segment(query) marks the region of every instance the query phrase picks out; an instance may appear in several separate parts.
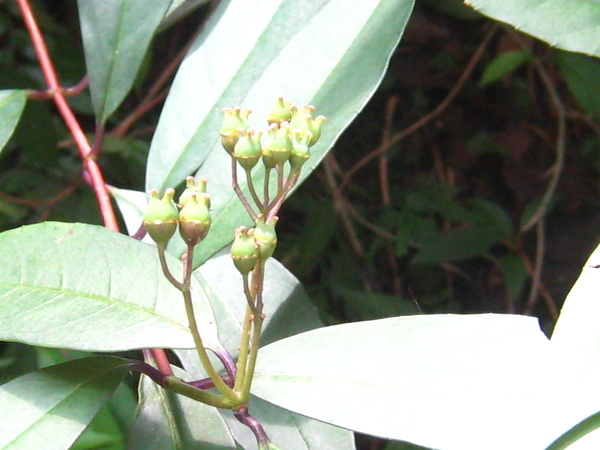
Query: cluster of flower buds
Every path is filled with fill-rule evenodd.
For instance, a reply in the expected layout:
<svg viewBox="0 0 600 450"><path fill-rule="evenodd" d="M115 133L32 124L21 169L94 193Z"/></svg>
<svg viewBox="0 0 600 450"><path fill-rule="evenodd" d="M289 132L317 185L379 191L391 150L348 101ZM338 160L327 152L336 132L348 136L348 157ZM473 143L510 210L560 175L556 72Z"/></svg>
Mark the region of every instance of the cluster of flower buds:
<svg viewBox="0 0 600 450"><path fill-rule="evenodd" d="M260 215L255 223L255 227L249 228L244 226L238 227L235 231L235 238L230 251L235 266L242 275L246 275L253 270L257 262L264 262L272 256L277 244L277 235L275 229L278 219L277 215L266 221L264 216Z"/></svg>
<svg viewBox="0 0 600 450"><path fill-rule="evenodd" d="M161 199L158 190L151 190L149 203L143 216L144 224L149 235L159 246L165 246L179 227L180 233L186 244L193 246L197 244L205 238L211 225L210 206L210 197L206 192L207 179L201 179L196 183L194 177L188 176L186 180L186 187L180 196L178 206L174 201L175 189L167 188Z"/></svg>
<svg viewBox="0 0 600 450"><path fill-rule="evenodd" d="M299 108L280 97L268 113L267 121L270 126L264 131L251 128L248 119L251 110L238 107L224 110L224 119L220 132L222 145L226 151L236 159L245 170L251 170L258 162L262 158L263 163L267 169L289 162L292 171L298 171L309 157L309 149L320 139L322 122L326 120L324 116L312 117L314 106L304 106Z"/></svg>

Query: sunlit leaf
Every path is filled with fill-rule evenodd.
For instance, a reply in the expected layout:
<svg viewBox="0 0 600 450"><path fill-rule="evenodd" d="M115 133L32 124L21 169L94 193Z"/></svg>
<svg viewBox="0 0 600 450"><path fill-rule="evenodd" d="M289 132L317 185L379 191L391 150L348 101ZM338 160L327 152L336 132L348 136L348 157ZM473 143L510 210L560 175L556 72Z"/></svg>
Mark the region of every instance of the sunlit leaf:
<svg viewBox="0 0 600 450"><path fill-rule="evenodd" d="M193 348L193 341L188 328L181 294L166 280L161 271L155 247L98 226L48 222L1 233L0 241L0 340L14 341L37 345L93 351L114 351L153 347ZM192 279L192 290L198 322L208 345L216 341L216 327L210 305L198 283ZM168 262L174 275L181 280L181 262L169 256Z"/></svg>
<svg viewBox="0 0 600 450"><path fill-rule="evenodd" d="M234 441L223 419L216 408L201 403L163 389L147 377L142 377L139 388L139 402L134 424L131 430L128 449L138 450L189 449L197 448L206 449L216 449L235 448ZM177 367L173 367L175 375L183 379L190 379L189 375Z"/></svg>
<svg viewBox="0 0 600 450"><path fill-rule="evenodd" d="M127 360L113 357L95 357L76 360L46 368L23 376L0 386L0 448L26 449L37 448L50 449L68 449L94 417L102 405L106 403L128 370Z"/></svg>
<svg viewBox="0 0 600 450"><path fill-rule="evenodd" d="M554 357L550 343L541 332L535 318L519 316L486 314L482 315L430 315L402 317L341 325L318 329L276 342L260 350L252 392L267 401L300 414L340 426L381 437L409 441L426 447L468 449L497 448L544 448L562 432L598 409L600 390L594 387L595 380L579 380L563 367L563 361Z"/></svg>
<svg viewBox="0 0 600 450"><path fill-rule="evenodd" d="M311 150L312 156L302 172L302 180L312 171L347 125L356 117L381 80L391 54L401 36L412 8L413 0L387 0L375 1L353 0L294 0L240 1L221 3L181 65L164 108L150 151L146 185L147 189L162 189L180 184L186 175L193 173L200 167L199 174L209 179L208 190L212 197L213 224L210 234L197 253L194 261L197 266L232 240L234 227L248 222L247 215L232 192L229 155L220 147L218 131L223 117L220 109L240 104L253 110L251 117L257 126L263 126L265 114L277 97L283 96L298 104L315 104L318 113L328 117L321 139ZM260 186L262 171L257 169L256 181Z"/></svg>

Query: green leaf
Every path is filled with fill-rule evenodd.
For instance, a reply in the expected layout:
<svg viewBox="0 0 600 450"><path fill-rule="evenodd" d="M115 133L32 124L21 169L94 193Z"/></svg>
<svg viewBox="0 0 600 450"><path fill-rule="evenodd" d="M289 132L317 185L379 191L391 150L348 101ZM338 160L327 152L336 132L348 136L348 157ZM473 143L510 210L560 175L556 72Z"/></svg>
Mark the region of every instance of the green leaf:
<svg viewBox="0 0 600 450"><path fill-rule="evenodd" d="M188 328L181 294L164 277L160 268L156 248L98 226L47 222L9 231L0 235L0 340L15 341L36 345L94 351L117 351L152 347L193 348L193 341ZM208 346L216 341L216 328L210 305L198 283L193 279L192 290L199 327ZM181 279L181 262L169 256L168 263L175 277Z"/></svg>
<svg viewBox="0 0 600 450"><path fill-rule="evenodd" d="M480 255L484 253L501 239L501 235L496 227L491 225L482 225L476 224L465 228L456 229L446 232L440 233L426 242L417 255L413 258L412 263L433 263L459 261Z"/></svg>
<svg viewBox="0 0 600 450"><path fill-rule="evenodd" d="M587 447L578 447L581 443L580 440L594 431L600 428L600 412L597 412L582 421L557 438L546 450L561 450L569 448L577 442L577 448L595 448L590 446L595 444L588 441L586 443ZM599 443L596 441L595 446Z"/></svg>
<svg viewBox="0 0 600 450"><path fill-rule="evenodd" d="M22 90L2 90L0 93L0 152L12 135L18 123L26 103L27 97L26 91Z"/></svg>
<svg viewBox="0 0 600 450"><path fill-rule="evenodd" d="M145 375L140 381L139 390L139 402L134 423L130 435L128 448L132 450L141 449L145 450L182 449L215 449L236 448L233 439L219 411L215 408L163 389ZM173 367L175 375L183 379L190 379L189 375L177 367Z"/></svg>
<svg viewBox="0 0 600 450"><path fill-rule="evenodd" d="M515 50L504 52L495 57L494 60L485 67L484 72L480 81L480 86L485 86L494 82L498 81L510 73L514 71L530 59L530 53L524 50Z"/></svg>
<svg viewBox="0 0 600 450"><path fill-rule="evenodd" d="M600 61L595 58L588 57L583 55L565 52L556 52L555 59L567 83L572 94L585 112L593 115L600 120L600 100L597 94L600 90Z"/></svg>
<svg viewBox="0 0 600 450"><path fill-rule="evenodd" d="M500 448L543 448L555 439L556 435L596 410L600 396L593 379L580 384L564 370L563 361L555 358L549 342L540 330L536 319L522 316L486 314L482 315L443 315L413 316L347 324L318 329L276 342L260 350L252 392L264 400L303 415L364 433L416 443L427 447L469 449Z"/></svg>
<svg viewBox="0 0 600 450"><path fill-rule="evenodd" d="M106 403L128 370L127 360L113 357L96 357L76 360L46 368L26 375L0 386L0 415L3 419L0 423L0 448L25 449L38 448L62 450L69 447L92 420L102 405Z"/></svg>
<svg viewBox="0 0 600 450"><path fill-rule="evenodd" d="M222 118L221 108L242 104L254 111L250 118L259 124L277 97L283 96L298 104L314 104L318 113L328 117L323 133L301 175L301 181L313 170L344 129L364 106L381 80L391 54L401 36L412 8L413 0L383 0L372 2L360 0L281 0L261 3L245 2L222 2L181 65L164 108L150 151L146 184L147 189L162 189L180 184L185 176L196 171L209 179L208 190L212 197L213 226L193 263L197 266L233 239L232 229L250 220L231 189L230 158L221 147L218 131ZM256 183L261 184L262 173L262 169L256 171Z"/></svg>
<svg viewBox="0 0 600 450"><path fill-rule="evenodd" d="M280 449L315 450L351 450L355 449L354 434L350 431L296 414L268 403L256 397L251 397L249 404L249 411L264 427L273 444ZM255 448L256 439L249 429L237 421L230 411L221 411L236 441L242 448L247 449Z"/></svg>
<svg viewBox="0 0 600 450"><path fill-rule="evenodd" d="M521 31L525 32L545 41L551 45L567 50L600 56L600 47L598 43L598 35L600 31L600 3L593 0L502 0L470 0L470 5L483 14L500 21L508 23Z"/></svg>
<svg viewBox="0 0 600 450"><path fill-rule="evenodd" d="M155 32L170 5L171 0L123 0L83 1L78 1L82 36L88 73L90 80L90 89L95 113L98 122L104 123L120 104L131 87Z"/></svg>

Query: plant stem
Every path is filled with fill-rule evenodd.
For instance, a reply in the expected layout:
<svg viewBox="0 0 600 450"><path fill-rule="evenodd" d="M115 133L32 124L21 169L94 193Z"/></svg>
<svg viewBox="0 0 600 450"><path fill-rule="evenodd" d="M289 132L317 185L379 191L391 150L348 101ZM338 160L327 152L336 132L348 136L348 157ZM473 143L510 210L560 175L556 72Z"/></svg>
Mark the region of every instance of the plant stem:
<svg viewBox="0 0 600 450"><path fill-rule="evenodd" d="M247 405L244 405L241 407L233 410L234 415L238 421L247 426L251 429L255 436L260 450L265 450L270 448L270 440L264 429L258 420L249 414Z"/></svg>
<svg viewBox="0 0 600 450"><path fill-rule="evenodd" d="M236 399L206 391L193 386L173 376L168 376L165 381L166 383L165 387L172 391L214 407L230 409L237 404Z"/></svg>
<svg viewBox="0 0 600 450"><path fill-rule="evenodd" d="M264 189L263 187L264 195L264 200L263 204L265 209L266 209L268 204L269 204L269 190L270 176L272 169L273 168L265 168ZM266 211L262 211L264 215Z"/></svg>
<svg viewBox="0 0 600 450"><path fill-rule="evenodd" d="M234 191L243 205L247 212L254 221L259 217L254 211L243 193L240 188L238 183L237 170L237 162L233 156L231 157L232 163L232 186Z"/></svg>
<svg viewBox="0 0 600 450"><path fill-rule="evenodd" d="M290 191L295 185L299 178L300 172L299 170L293 172L275 198L269 206L269 211L265 220L268 221L278 214L278 212L287 195Z"/></svg>
<svg viewBox="0 0 600 450"><path fill-rule="evenodd" d="M264 207L259 198L256 192L252 178L251 174L251 170L246 169L245 172L248 186L253 199L257 207L261 212L263 208Z"/></svg>
<svg viewBox="0 0 600 450"><path fill-rule="evenodd" d="M234 387L234 391L241 392L244 390L243 384L245 377L247 366L247 361L249 350L249 345L252 326L254 317L258 315L252 294L249 287L247 273L243 277L244 293L247 300L247 305L243 328L241 337L239 355L237 365L237 373Z"/></svg>
<svg viewBox="0 0 600 450"><path fill-rule="evenodd" d="M251 291L255 298L255 308L258 314L255 314L252 319L252 328L250 340L248 359L246 366L246 370L241 387L241 400L245 403L249 400L250 390L255 368L257 356L261 338L262 326L264 318L262 313L263 309L263 305L262 296L264 280L264 262L259 261L256 266L252 274L252 289ZM250 321L250 316L246 318Z"/></svg>
<svg viewBox="0 0 600 450"><path fill-rule="evenodd" d="M157 244L157 246L161 268L165 277L174 287L183 292L185 288L185 283L179 282L170 271L166 259L165 252L166 244Z"/></svg>
<svg viewBox="0 0 600 450"><path fill-rule="evenodd" d="M209 358L205 348L196 322L190 288L191 282L194 245L188 245L188 249L184 257L184 281L180 290L183 294L186 313L188 319L190 331L191 331L199 358L204 368L216 387L231 403L235 403L237 399L236 395L233 391L223 380L218 374Z"/></svg>
<svg viewBox="0 0 600 450"><path fill-rule="evenodd" d="M102 173L93 154L89 143L82 129L65 98L64 91L60 83L50 56L43 36L37 25L31 6L27 0L17 0L18 4L40 63L43 73L50 91L54 93L52 97L56 106L75 141L89 177L90 183L94 189L103 219L106 227L114 231L119 231L118 224Z"/></svg>

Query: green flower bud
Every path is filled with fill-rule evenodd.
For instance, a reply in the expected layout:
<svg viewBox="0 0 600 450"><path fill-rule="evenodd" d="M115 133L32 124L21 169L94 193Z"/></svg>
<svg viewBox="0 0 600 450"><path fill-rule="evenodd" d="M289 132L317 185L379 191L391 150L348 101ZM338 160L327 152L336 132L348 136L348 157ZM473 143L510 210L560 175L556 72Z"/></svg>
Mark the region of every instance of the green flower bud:
<svg viewBox="0 0 600 450"><path fill-rule="evenodd" d="M186 179L186 189L182 193L179 198L179 206L183 207L191 195L192 194L201 194L206 193L207 182L207 178L200 178L196 184L195 178L189 175ZM210 201L206 206L210 209ZM201 195L201 199L203 199Z"/></svg>
<svg viewBox="0 0 600 450"><path fill-rule="evenodd" d="M164 196L160 199L159 191L155 189L150 192L150 199L147 208L143 215L143 219L146 230L152 239L159 245L166 245L176 231L178 223L178 211L173 199L175 192L173 188L168 188L165 192Z"/></svg>
<svg viewBox="0 0 600 450"><path fill-rule="evenodd" d="M252 112L248 109L242 109L238 106L233 109L224 108L224 119L220 131L222 145L229 154L233 154L234 149L241 133L249 128L248 115Z"/></svg>
<svg viewBox="0 0 600 450"><path fill-rule="evenodd" d="M303 106L300 110L294 106L292 108L292 118L290 124L291 129L301 134L308 132L312 132L312 137L309 142L309 147L311 147L317 142L321 135L321 129L322 123L327 119L323 116L319 116L313 120L312 113L315 108L310 105L308 106Z"/></svg>
<svg viewBox="0 0 600 450"><path fill-rule="evenodd" d="M308 160L310 155L309 148L309 143L312 138L312 133L308 132L301 134L293 131L293 146L290 158L290 163L292 171L296 171L300 170L304 163Z"/></svg>
<svg viewBox="0 0 600 450"><path fill-rule="evenodd" d="M278 164L284 164L289 159L292 149L292 141L289 132L289 122L282 122L279 127L275 124L271 125L268 130L268 137L262 149L263 162L267 168L271 168Z"/></svg>
<svg viewBox="0 0 600 450"><path fill-rule="evenodd" d="M249 229L243 226L239 226L235 231L235 238L230 251L233 261L237 269L242 275L246 275L254 269L259 257L259 249L253 235L254 229Z"/></svg>
<svg viewBox="0 0 600 450"><path fill-rule="evenodd" d="M196 245L205 238L209 230L211 223L211 216L207 204L208 200L202 198L209 195L205 193L191 193L187 199L183 207L179 213L179 228L181 236L188 245Z"/></svg>
<svg viewBox="0 0 600 450"><path fill-rule="evenodd" d="M267 116L267 120L270 125L275 124L279 124L285 121L289 122L292 116L291 111L291 101L286 101L280 96L276 102L270 110Z"/></svg>
<svg viewBox="0 0 600 450"><path fill-rule="evenodd" d="M255 130L249 130L240 136L235 146L233 155L243 168L250 171L257 163L261 155L261 147L260 138L263 132Z"/></svg>
<svg viewBox="0 0 600 450"><path fill-rule="evenodd" d="M254 238L258 246L260 259L263 263L272 256L277 244L277 235L275 229L279 217L275 216L266 222L264 216L260 215L255 224L254 233Z"/></svg>

